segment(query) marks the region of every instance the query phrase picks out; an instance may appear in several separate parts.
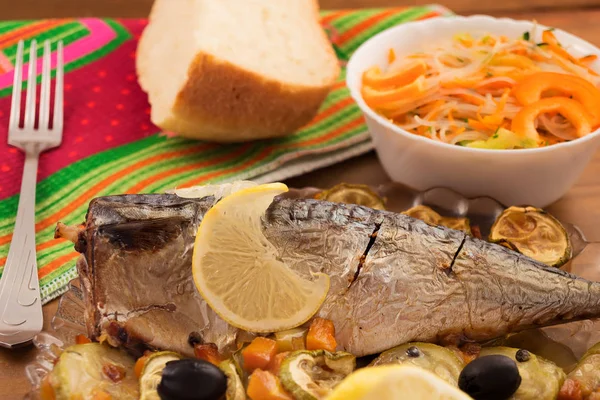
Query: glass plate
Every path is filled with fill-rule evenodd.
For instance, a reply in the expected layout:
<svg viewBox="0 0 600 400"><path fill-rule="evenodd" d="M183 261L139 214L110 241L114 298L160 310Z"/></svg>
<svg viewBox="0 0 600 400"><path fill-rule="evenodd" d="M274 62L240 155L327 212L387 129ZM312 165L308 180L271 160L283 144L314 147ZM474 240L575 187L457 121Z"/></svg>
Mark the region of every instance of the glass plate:
<svg viewBox="0 0 600 400"><path fill-rule="evenodd" d="M490 197L466 198L455 192L444 188L433 189L423 192L416 192L396 183L389 183L373 189L386 200L386 208L391 211L400 212L421 204L428 205L444 216L468 217L473 225L478 225L483 237L487 237L494 221L506 207ZM534 329L490 342L490 344L523 348L553 361L568 372L588 348L600 341L600 323L593 320L586 320L538 329ZM67 292L60 298L57 312L52 321L53 334L45 333L38 334L33 342L37 350L36 360L28 365L25 372L32 386L28 399L39 399L38 391L41 381L52 368L55 361L63 348L75 343L76 334L86 334L83 313L84 309L83 294L79 286L79 278L70 282ZM590 280L600 281L600 243L587 241L580 229L565 221L561 221L569 234L573 248L573 258L561 268ZM311 198L322 189L308 187L301 189L291 189L285 196L293 198Z"/></svg>

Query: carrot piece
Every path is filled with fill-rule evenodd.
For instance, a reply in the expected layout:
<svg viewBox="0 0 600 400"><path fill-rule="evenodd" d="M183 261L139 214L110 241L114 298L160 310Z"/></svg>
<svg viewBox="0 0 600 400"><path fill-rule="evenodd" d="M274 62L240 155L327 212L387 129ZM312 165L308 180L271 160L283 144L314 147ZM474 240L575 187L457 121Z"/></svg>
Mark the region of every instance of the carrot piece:
<svg viewBox="0 0 600 400"><path fill-rule="evenodd" d="M149 357L149 355L144 355L136 360L136 362L134 366L134 373L137 378L140 378L143 370L147 361Z"/></svg>
<svg viewBox="0 0 600 400"><path fill-rule="evenodd" d="M266 369L270 362L275 356L277 352L277 344L275 340L262 337L257 337L242 351L242 355L244 363L244 369L250 372L256 369Z"/></svg>
<svg viewBox="0 0 600 400"><path fill-rule="evenodd" d="M543 42L548 43L550 50L559 56L565 58L575 64L583 67L587 69L589 73L598 76L598 73L594 71L588 67L582 62L578 59L574 57L562 47L552 31L547 30L542 33L542 38Z"/></svg>
<svg viewBox="0 0 600 400"><path fill-rule="evenodd" d="M267 368L268 371L274 373L272 374L278 375L280 370L281 365L283 361L290 353L289 351L287 352L283 352L276 354L276 356L272 358L272 359Z"/></svg>
<svg viewBox="0 0 600 400"><path fill-rule="evenodd" d="M194 345L194 354L196 358L204 360L209 362L214 365L218 365L222 361L221 356L218 350L218 347L213 343L206 344L198 344Z"/></svg>
<svg viewBox="0 0 600 400"><path fill-rule="evenodd" d="M581 103L593 118L592 125L596 126L600 125L600 89L596 88L592 83L583 78L573 75L550 72L541 72L532 75L527 79L520 82L516 85L513 91L514 96L521 104L526 105L533 103L539 100L543 94L551 90L564 94Z"/></svg>
<svg viewBox="0 0 600 400"><path fill-rule="evenodd" d="M391 64L396 60L396 56L395 52L393 48L390 48L388 52L388 63Z"/></svg>
<svg viewBox="0 0 600 400"><path fill-rule="evenodd" d="M590 55L589 55L579 58L579 62L583 63L587 63L595 61L598 59L598 56L594 54Z"/></svg>
<svg viewBox="0 0 600 400"><path fill-rule="evenodd" d="M86 336L82 334L77 334L75 340L77 345L78 344L84 344L91 343L91 340Z"/></svg>
<svg viewBox="0 0 600 400"><path fill-rule="evenodd" d="M368 86L363 86L362 91L362 95L365 101L370 107L375 108L381 105L392 102L403 100L407 98L418 97L425 91L425 77L421 77L409 84L401 87L389 90L375 90Z"/></svg>
<svg viewBox="0 0 600 400"><path fill-rule="evenodd" d="M478 131L487 131L492 130L494 129L490 127L484 123L480 121L469 118L468 120L468 124L473 128Z"/></svg>
<svg viewBox="0 0 600 400"><path fill-rule="evenodd" d="M315 318L311 323L306 339L307 349L310 350L326 350L332 352L336 351L337 343L335 337L335 328L332 321L320 318Z"/></svg>
<svg viewBox="0 0 600 400"><path fill-rule="evenodd" d="M576 136L581 137L587 135L592 131L592 117L579 102L571 99L560 97L552 97L550 98L545 98L525 106L516 114L512 121L511 130L519 135L539 142L540 138L535 126L535 122L540 114L551 112L558 112L564 117L572 123L576 130Z"/></svg>
<svg viewBox="0 0 600 400"><path fill-rule="evenodd" d="M50 382L49 377L50 379L50 373L43 378L43 379L40 386L40 396L41 400L55 400L56 398L54 389Z"/></svg>
<svg viewBox="0 0 600 400"><path fill-rule="evenodd" d="M488 65L497 66L510 66L519 68L524 69L535 68L536 66L534 62L528 57L521 55L513 53L506 54L498 54L492 57Z"/></svg>
<svg viewBox="0 0 600 400"><path fill-rule="evenodd" d="M461 93L459 94L454 94L451 96L457 97L471 104L478 105L478 106L482 105L486 102L474 94L473 95L466 93Z"/></svg>
<svg viewBox="0 0 600 400"><path fill-rule="evenodd" d="M293 397L284 390L278 377L270 372L257 369L249 376L248 382L247 395L252 400L293 400Z"/></svg>
<svg viewBox="0 0 600 400"><path fill-rule="evenodd" d="M397 87L402 87L410 84L427 72L427 65L422 61L416 61L397 71L393 71L385 74L376 66L369 69L363 74L363 84L374 89L379 89Z"/></svg>
<svg viewBox="0 0 600 400"><path fill-rule="evenodd" d="M97 392L93 395L92 400L111 400L114 398L110 394L104 391L101 391Z"/></svg>

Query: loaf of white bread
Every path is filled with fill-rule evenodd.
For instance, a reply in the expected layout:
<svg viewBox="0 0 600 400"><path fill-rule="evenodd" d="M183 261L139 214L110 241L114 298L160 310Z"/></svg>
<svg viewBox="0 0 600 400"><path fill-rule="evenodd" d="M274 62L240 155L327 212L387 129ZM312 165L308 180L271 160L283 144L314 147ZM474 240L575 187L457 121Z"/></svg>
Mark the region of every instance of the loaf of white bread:
<svg viewBox="0 0 600 400"><path fill-rule="evenodd" d="M317 0L156 0L147 26L142 35L137 52L137 71L140 85L149 95L152 121L161 128L186 137L219 142L236 142L283 136L293 132L307 123L313 118L339 74L339 64L331 45L319 23Z"/></svg>

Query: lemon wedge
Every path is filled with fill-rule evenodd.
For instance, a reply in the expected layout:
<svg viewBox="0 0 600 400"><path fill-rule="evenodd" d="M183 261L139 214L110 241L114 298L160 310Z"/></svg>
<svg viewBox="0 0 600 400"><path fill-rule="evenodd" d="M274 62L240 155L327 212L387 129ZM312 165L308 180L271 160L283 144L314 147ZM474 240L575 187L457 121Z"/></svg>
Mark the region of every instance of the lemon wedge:
<svg viewBox="0 0 600 400"><path fill-rule="evenodd" d="M223 319L231 325L250 332L274 332L297 327L312 317L321 306L329 289L329 277L323 273L315 274L311 280L302 278L284 264L279 258L277 250L263 234L261 219L274 197L287 191L287 185L275 183L246 188L225 197L207 212L197 231L192 264L194 281L198 290L210 307Z"/></svg>
<svg viewBox="0 0 600 400"><path fill-rule="evenodd" d="M403 365L387 365L360 369L351 374L341 382L325 400L394 400L399 399L422 400L471 400L470 396L428 371L418 367Z"/></svg>

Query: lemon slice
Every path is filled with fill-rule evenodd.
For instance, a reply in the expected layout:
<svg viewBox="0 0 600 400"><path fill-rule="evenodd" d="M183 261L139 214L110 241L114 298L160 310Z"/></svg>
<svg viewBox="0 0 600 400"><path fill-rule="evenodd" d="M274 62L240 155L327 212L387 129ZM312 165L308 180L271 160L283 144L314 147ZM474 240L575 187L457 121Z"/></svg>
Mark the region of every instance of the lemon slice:
<svg viewBox="0 0 600 400"><path fill-rule="evenodd" d="M211 185L205 185L174 189L166 192L182 198L201 198L209 196L214 196L218 199L247 188L257 186L257 183L250 181L234 181L236 182Z"/></svg>
<svg viewBox="0 0 600 400"><path fill-rule="evenodd" d="M193 278L200 293L212 309L223 319L231 325L250 332L274 332L297 327L312 317L322 305L329 288L329 277L323 273L315 274L312 280L302 278L289 268L279 259L277 250L263 234L261 218L275 197L287 191L287 186L279 182L243 189L225 197L206 213L197 233L193 257Z"/></svg>
<svg viewBox="0 0 600 400"><path fill-rule="evenodd" d="M350 375L341 382L325 400L394 400L399 399L422 400L470 400L471 397L432 373L418 367L403 365L387 365L360 369Z"/></svg>

